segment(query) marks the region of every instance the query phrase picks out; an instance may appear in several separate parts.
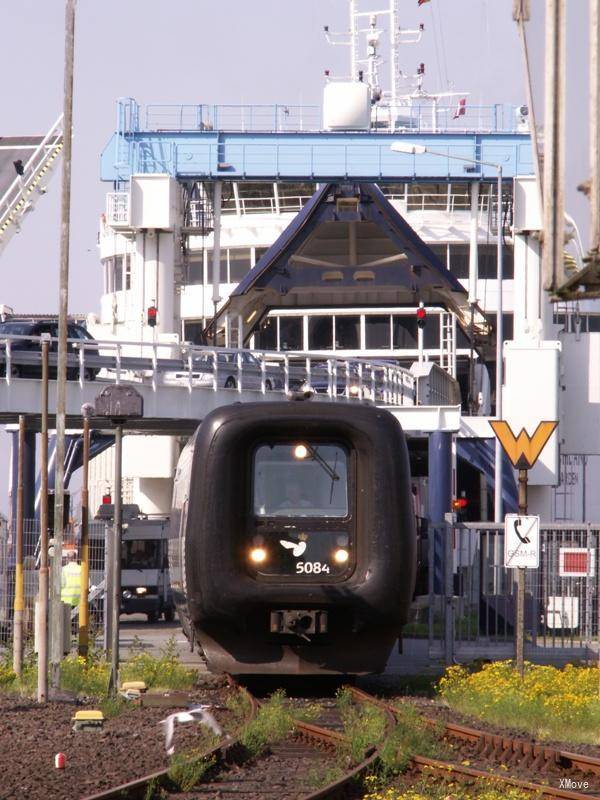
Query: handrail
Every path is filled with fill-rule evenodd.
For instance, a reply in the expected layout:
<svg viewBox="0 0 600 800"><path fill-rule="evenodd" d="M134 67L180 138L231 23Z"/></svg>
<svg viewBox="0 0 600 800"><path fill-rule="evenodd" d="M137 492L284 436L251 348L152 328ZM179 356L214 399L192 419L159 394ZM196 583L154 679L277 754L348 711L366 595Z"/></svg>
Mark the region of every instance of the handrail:
<svg viewBox="0 0 600 800"><path fill-rule="evenodd" d="M62 144L62 114L47 133L26 163L22 175L17 175L0 200L0 239L16 218L30 207L26 202L27 195L31 195L41 176L58 153Z"/></svg>
<svg viewBox="0 0 600 800"><path fill-rule="evenodd" d="M202 388L215 392L232 388L238 393L251 391L263 394L272 391L310 391L327 395L333 400L367 401L395 405L415 405L417 401L417 378L408 369L377 360L317 355L313 353L288 353L230 348L218 348L166 341L137 341L78 339L68 338L67 369L72 378L78 380L81 387L97 377L105 382L146 384L155 392L162 386L184 386L191 392ZM10 386L14 381L33 373L37 378L41 373L41 336L0 335L0 382ZM50 368L54 371L57 361L57 338L50 338ZM366 386L363 378L365 369L370 376L370 384Z"/></svg>

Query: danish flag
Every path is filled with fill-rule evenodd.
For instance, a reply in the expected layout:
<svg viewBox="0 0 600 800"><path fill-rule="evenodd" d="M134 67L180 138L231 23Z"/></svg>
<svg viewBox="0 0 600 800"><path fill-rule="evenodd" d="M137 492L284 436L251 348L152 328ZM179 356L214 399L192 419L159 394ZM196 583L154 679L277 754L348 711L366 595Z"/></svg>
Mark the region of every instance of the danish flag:
<svg viewBox="0 0 600 800"><path fill-rule="evenodd" d="M461 98L458 102L455 112L454 111L453 119L457 119L462 116L466 115L466 98Z"/></svg>

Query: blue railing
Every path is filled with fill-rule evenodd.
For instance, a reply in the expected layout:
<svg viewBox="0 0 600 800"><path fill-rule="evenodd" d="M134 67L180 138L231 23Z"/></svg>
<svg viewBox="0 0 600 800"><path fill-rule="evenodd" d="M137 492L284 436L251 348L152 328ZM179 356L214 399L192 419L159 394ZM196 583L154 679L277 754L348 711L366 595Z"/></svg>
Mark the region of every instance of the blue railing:
<svg viewBox="0 0 600 800"><path fill-rule="evenodd" d="M270 105L211 105L205 104L149 105L143 110L133 98L123 98L118 101L117 118L117 132L123 134L145 132L233 131L246 132L314 132L323 131L321 106L276 104ZM502 104L465 106L459 115L456 104L443 106L422 103L392 108L377 105L373 110L371 132L407 131L428 133L465 132L514 133L523 132L513 106Z"/></svg>

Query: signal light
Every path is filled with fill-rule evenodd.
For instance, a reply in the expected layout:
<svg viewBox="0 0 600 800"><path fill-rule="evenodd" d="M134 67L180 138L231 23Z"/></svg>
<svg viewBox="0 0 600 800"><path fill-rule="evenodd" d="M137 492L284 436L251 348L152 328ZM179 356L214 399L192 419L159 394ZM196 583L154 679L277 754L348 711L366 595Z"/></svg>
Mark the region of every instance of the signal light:
<svg viewBox="0 0 600 800"><path fill-rule="evenodd" d="M153 305L147 308L147 324L151 327L155 327L157 323L157 316L158 310L156 306Z"/></svg>
<svg viewBox="0 0 600 800"><path fill-rule="evenodd" d="M425 308L421 304L416 312L417 324L420 329L424 328L426 324L427 318L427 313Z"/></svg>
<svg viewBox="0 0 600 800"><path fill-rule="evenodd" d="M464 510L468 505L468 500L464 497L453 499L452 504L452 510L457 511Z"/></svg>
<svg viewBox="0 0 600 800"><path fill-rule="evenodd" d="M102 495L102 504L110 505L112 502L111 494L110 493L106 493Z"/></svg>
<svg viewBox="0 0 600 800"><path fill-rule="evenodd" d="M250 560L257 564L263 563L267 557L267 553L265 549L261 547L256 547L251 550L249 554Z"/></svg>

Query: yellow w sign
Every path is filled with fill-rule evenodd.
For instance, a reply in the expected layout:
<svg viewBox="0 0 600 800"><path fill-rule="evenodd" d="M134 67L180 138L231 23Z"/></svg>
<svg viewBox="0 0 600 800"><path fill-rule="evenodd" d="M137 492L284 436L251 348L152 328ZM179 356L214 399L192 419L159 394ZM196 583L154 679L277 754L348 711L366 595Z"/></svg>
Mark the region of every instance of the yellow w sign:
<svg viewBox="0 0 600 800"><path fill-rule="evenodd" d="M516 469L531 469L559 423L555 421L541 421L531 437L523 427L516 437L509 424L502 420L489 422L502 447Z"/></svg>

